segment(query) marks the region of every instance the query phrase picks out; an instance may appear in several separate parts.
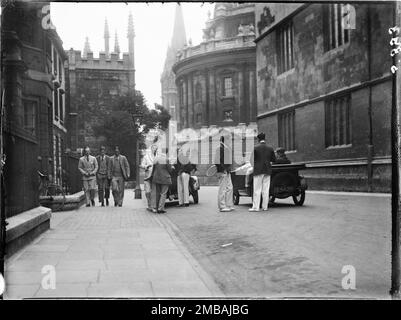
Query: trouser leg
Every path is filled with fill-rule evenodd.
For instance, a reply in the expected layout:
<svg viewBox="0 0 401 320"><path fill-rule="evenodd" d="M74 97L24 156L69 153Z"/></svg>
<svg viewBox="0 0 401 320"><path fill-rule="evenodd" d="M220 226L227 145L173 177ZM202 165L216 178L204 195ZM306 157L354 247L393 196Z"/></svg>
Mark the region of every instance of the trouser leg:
<svg viewBox="0 0 401 320"><path fill-rule="evenodd" d="M180 175L178 175L177 178L177 186L178 200L180 205L182 205L184 203L183 186L182 176Z"/></svg>
<svg viewBox="0 0 401 320"><path fill-rule="evenodd" d="M104 201L105 184L106 178L102 177L98 177L97 181L98 185L98 198L100 203L103 203Z"/></svg>
<svg viewBox="0 0 401 320"><path fill-rule="evenodd" d="M264 210L266 210L268 209L269 195L270 184L271 176L269 175L264 175L262 185L262 191L263 199L262 206Z"/></svg>
<svg viewBox="0 0 401 320"><path fill-rule="evenodd" d="M112 193L115 204L118 204L119 200L118 183L117 178L114 177L112 180L111 185L112 189Z"/></svg>
<svg viewBox="0 0 401 320"><path fill-rule="evenodd" d="M218 194L218 207L220 210L226 208L227 208L226 203L226 197L227 179L227 173L223 173L219 179L220 179Z"/></svg>
<svg viewBox="0 0 401 320"><path fill-rule="evenodd" d="M157 210L158 204L157 188L157 184L152 182L151 185L151 197L152 209L153 209Z"/></svg>
<svg viewBox="0 0 401 320"><path fill-rule="evenodd" d="M122 205L123 203L124 194L125 188L125 182L123 178L119 178L119 205Z"/></svg>
<svg viewBox="0 0 401 320"><path fill-rule="evenodd" d="M148 208L150 208L152 207L151 198L151 185L150 181L146 180L144 182L144 187L145 195L147 200L147 204Z"/></svg>
<svg viewBox="0 0 401 320"><path fill-rule="evenodd" d="M234 206L233 201L233 187L230 173L228 173L226 179L227 179L226 186L226 192L225 197L226 207L231 208L235 207Z"/></svg>
<svg viewBox="0 0 401 320"><path fill-rule="evenodd" d="M158 210L165 210L165 203L169 186L170 185L159 185L160 195Z"/></svg>
<svg viewBox="0 0 401 320"><path fill-rule="evenodd" d="M106 200L107 198L107 201L110 197L110 179L106 178L105 181L105 193L104 195Z"/></svg>
<svg viewBox="0 0 401 320"><path fill-rule="evenodd" d="M86 201L87 206L89 203L90 205L90 199L89 182L87 180L83 180L83 185Z"/></svg>
<svg viewBox="0 0 401 320"><path fill-rule="evenodd" d="M253 177L253 204L252 208L254 209L258 209L259 210L260 205L260 201L262 189L262 185L263 175L261 174L262 175L257 175Z"/></svg>
<svg viewBox="0 0 401 320"><path fill-rule="evenodd" d="M181 174L182 190L183 197L183 201L185 204L189 204L189 174L184 172Z"/></svg>

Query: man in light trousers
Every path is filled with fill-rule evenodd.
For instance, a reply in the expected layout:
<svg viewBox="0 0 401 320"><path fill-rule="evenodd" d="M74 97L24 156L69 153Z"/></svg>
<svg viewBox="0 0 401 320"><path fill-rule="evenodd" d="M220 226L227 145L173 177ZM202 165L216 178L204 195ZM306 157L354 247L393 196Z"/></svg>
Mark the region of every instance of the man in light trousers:
<svg viewBox="0 0 401 320"><path fill-rule="evenodd" d="M255 147L251 157L251 163L253 167L253 204L249 211L260 211L260 204L261 196L263 200L262 203L263 212L268 210L269 195L270 183L270 179L272 170L271 163L276 161L275 154L273 148L267 145L265 141L265 134L263 133L259 133L257 137L259 142Z"/></svg>
<svg viewBox="0 0 401 320"><path fill-rule="evenodd" d="M79 159L78 168L82 175L83 185L84 190L86 198L86 207L92 206L90 205L95 206L94 198L96 191L96 175L98 168L98 166L96 158L90 155L90 148L85 146L84 153L86 154Z"/></svg>
<svg viewBox="0 0 401 320"><path fill-rule="evenodd" d="M104 199L107 207L109 205L110 185L111 176L109 176L110 172L109 168L110 166L110 158L105 153L105 147L101 146L100 153L96 158L98 165L97 177L98 191L98 195L99 201L102 207L105 206Z"/></svg>
<svg viewBox="0 0 401 320"><path fill-rule="evenodd" d="M177 190L179 203L179 207L189 206L189 184L191 172L196 168L190 161L189 152L189 149L185 155L183 151L184 150L180 149L177 160Z"/></svg>
<svg viewBox="0 0 401 320"><path fill-rule="evenodd" d="M114 206L122 207L123 202L125 185L125 181L129 179L130 173L130 169L128 161L126 157L120 154L119 146L115 146L115 155L111 158L110 171L109 176L113 177L112 178L111 184L114 201Z"/></svg>
<svg viewBox="0 0 401 320"><path fill-rule="evenodd" d="M141 168L145 170L144 184L144 188L145 194L147 201L147 210L152 212L151 184L153 169L154 160L156 156L157 150L157 145L153 144L143 157L141 165Z"/></svg>
<svg viewBox="0 0 401 320"><path fill-rule="evenodd" d="M232 152L231 148L224 143L224 136L221 136L220 140L220 144L216 151L214 161L217 167L217 171L219 175L218 205L220 212L229 212L234 210L233 197L233 187L231 178L232 156Z"/></svg>

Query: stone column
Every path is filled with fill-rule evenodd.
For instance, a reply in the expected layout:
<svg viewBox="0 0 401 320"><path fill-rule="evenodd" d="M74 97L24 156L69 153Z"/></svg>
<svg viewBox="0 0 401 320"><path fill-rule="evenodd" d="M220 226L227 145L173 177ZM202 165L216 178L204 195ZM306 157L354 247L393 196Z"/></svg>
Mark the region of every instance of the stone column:
<svg viewBox="0 0 401 320"><path fill-rule="evenodd" d="M244 87L244 74L245 64L242 64L238 66L238 104L237 119L238 123L244 122L243 121L245 111Z"/></svg>
<svg viewBox="0 0 401 320"><path fill-rule="evenodd" d="M220 120L220 116L216 113L216 89L215 76L215 72L216 71L212 70L209 74L209 125L215 124Z"/></svg>
<svg viewBox="0 0 401 320"><path fill-rule="evenodd" d="M186 97L186 78L184 77L183 76L181 86L182 84L182 104L180 107L180 113L181 111L180 119L182 119L181 122L181 129L186 127L186 108L187 110L186 102L187 104Z"/></svg>
<svg viewBox="0 0 401 320"><path fill-rule="evenodd" d="M249 101L250 105L249 112L249 116L248 118L249 122L255 122L256 120L257 113L256 98L256 88L255 73L253 65L250 69L249 74Z"/></svg>
<svg viewBox="0 0 401 320"><path fill-rule="evenodd" d="M203 74L205 86L204 87L204 92L205 90L204 96L203 94L204 100L202 97L203 105L202 124L209 126L210 124L210 113L209 106L210 108L209 93L209 74L208 69L204 69Z"/></svg>
<svg viewBox="0 0 401 320"><path fill-rule="evenodd" d="M193 91L192 74L189 74L186 81L188 90L186 91L188 92L187 97L188 117L187 115L187 125L188 127L192 127L193 121Z"/></svg>

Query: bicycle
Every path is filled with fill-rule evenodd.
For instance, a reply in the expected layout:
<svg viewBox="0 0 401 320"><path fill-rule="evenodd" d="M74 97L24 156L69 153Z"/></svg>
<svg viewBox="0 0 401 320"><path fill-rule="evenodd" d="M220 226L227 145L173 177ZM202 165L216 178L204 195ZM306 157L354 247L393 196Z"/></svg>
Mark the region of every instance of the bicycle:
<svg viewBox="0 0 401 320"><path fill-rule="evenodd" d="M66 199L65 193L63 189L60 185L50 182L49 176L38 171L39 179L40 177L39 192L39 196L41 205L48 207L52 209L52 211L61 211L64 207Z"/></svg>

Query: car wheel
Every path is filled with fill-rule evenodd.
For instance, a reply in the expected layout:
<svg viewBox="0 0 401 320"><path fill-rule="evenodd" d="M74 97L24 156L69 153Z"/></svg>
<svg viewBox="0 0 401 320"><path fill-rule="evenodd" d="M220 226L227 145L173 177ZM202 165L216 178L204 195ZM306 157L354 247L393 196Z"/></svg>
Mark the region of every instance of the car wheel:
<svg viewBox="0 0 401 320"><path fill-rule="evenodd" d="M198 204L199 200L198 190L194 191L192 194L193 200L195 204Z"/></svg>
<svg viewBox="0 0 401 320"><path fill-rule="evenodd" d="M293 200L295 205L300 206L302 206L304 204L305 198L305 191L303 191L297 196L293 196Z"/></svg>
<svg viewBox="0 0 401 320"><path fill-rule="evenodd" d="M233 193L233 201L234 205L238 205L240 200L240 196L238 192L234 192L236 193Z"/></svg>
<svg viewBox="0 0 401 320"><path fill-rule="evenodd" d="M269 197L269 203L273 204L275 201L275 197L271 195Z"/></svg>

